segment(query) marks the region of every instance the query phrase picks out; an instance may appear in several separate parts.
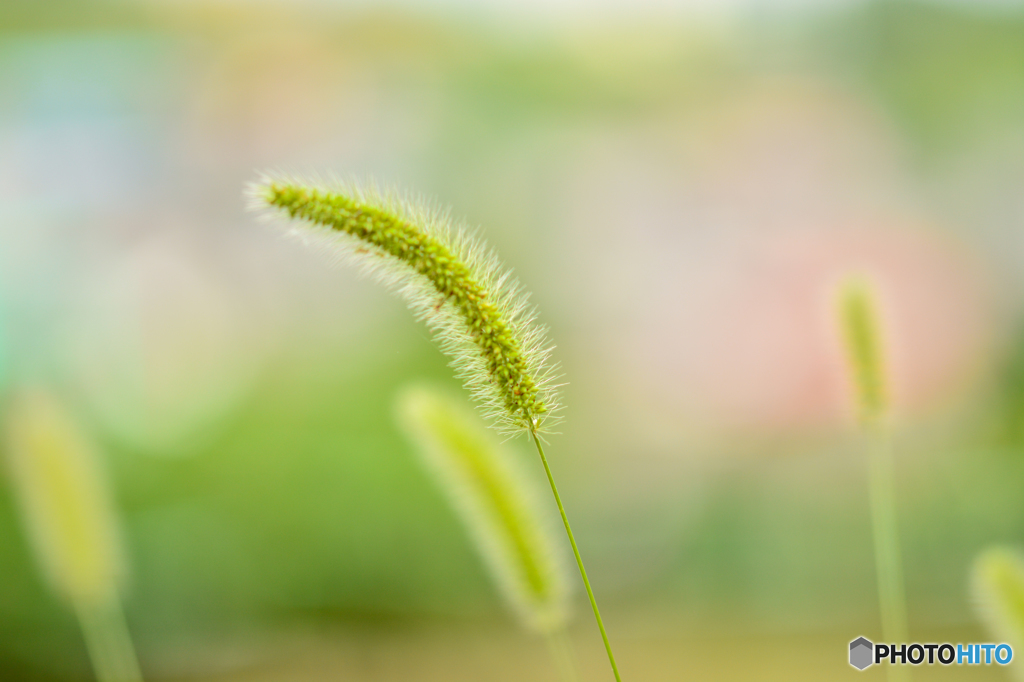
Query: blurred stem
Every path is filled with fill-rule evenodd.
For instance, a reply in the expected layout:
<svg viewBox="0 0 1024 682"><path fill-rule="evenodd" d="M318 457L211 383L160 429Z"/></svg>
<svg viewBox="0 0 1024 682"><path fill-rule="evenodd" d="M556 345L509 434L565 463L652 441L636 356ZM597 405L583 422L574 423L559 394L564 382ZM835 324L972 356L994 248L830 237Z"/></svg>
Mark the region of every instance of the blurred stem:
<svg viewBox="0 0 1024 682"><path fill-rule="evenodd" d="M578 677L574 661L574 657L569 639L564 626L556 631L547 634L546 638L549 650L557 668L562 682L578 682Z"/></svg>
<svg viewBox="0 0 1024 682"><path fill-rule="evenodd" d="M907 642L907 622L904 583L896 514L892 455L892 439L886 428L879 424L869 424L867 428L869 469L869 486L876 568L883 636L887 643L898 644ZM887 665L889 682L909 682L911 677L907 666Z"/></svg>
<svg viewBox="0 0 1024 682"><path fill-rule="evenodd" d="M597 624L601 634L611 667L617 682L622 682L603 622L602 618L581 557L551 471L540 440L535 430L531 429L531 435L541 460L570 542Z"/></svg>
<svg viewBox="0 0 1024 682"><path fill-rule="evenodd" d="M105 600L93 602L80 601L76 606L76 610L92 665L98 682L143 682L139 666L120 604L116 596Z"/></svg>

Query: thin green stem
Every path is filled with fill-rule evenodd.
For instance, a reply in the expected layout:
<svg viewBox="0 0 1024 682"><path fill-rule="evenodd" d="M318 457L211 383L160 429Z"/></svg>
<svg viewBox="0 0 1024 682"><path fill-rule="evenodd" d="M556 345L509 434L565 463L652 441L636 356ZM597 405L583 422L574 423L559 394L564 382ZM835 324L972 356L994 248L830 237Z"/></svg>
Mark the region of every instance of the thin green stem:
<svg viewBox="0 0 1024 682"><path fill-rule="evenodd" d="M530 432L541 460L568 536L598 627L600 631L613 673L617 682L622 682L601 615L570 525L540 440L535 430L531 429Z"/></svg>
<svg viewBox="0 0 1024 682"><path fill-rule="evenodd" d="M907 642L907 621L903 574L895 504L891 438L882 425L873 425L868 428L869 489L876 567L883 636L891 645ZM888 675L890 682L910 682L910 673L906 666L888 666Z"/></svg>
<svg viewBox="0 0 1024 682"><path fill-rule="evenodd" d="M578 677L574 661L574 655L564 626L553 632L549 632L546 636L549 651L558 670L562 682L578 682Z"/></svg>
<svg viewBox="0 0 1024 682"><path fill-rule="evenodd" d="M92 665L98 682L143 682L139 666L120 604L116 597L98 602L76 604L76 610Z"/></svg>

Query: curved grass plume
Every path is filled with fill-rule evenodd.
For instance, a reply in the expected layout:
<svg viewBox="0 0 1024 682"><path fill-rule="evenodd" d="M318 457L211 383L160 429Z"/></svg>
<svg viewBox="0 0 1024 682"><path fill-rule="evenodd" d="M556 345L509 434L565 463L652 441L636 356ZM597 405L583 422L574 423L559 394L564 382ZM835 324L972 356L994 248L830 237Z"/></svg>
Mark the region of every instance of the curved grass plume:
<svg viewBox="0 0 1024 682"><path fill-rule="evenodd" d="M266 177L248 189L255 207L289 217L306 228L298 233L319 238L339 247L340 253L404 297L415 314L431 329L443 352L452 357L452 366L495 427L507 433L528 433L535 444L569 539L616 680L621 680L607 634L539 436L557 422L556 366L550 362L551 347L546 330L535 322L536 312L528 303L528 296L492 251L465 229L454 226L446 214L373 189L360 189L335 182L330 188L285 178Z"/></svg>
<svg viewBox="0 0 1024 682"><path fill-rule="evenodd" d="M339 184L332 190L288 180L267 179L250 190L260 206L276 208L309 226L308 236L330 236L341 252L405 298L417 317L431 329L445 354L450 355L455 372L482 405L486 417L503 431L542 430L556 423L552 416L559 406L553 382L558 369L550 363L551 346L521 286L499 262L496 255L465 229L453 226L449 218L436 209L420 207L407 200L372 189L359 189Z"/></svg>
<svg viewBox="0 0 1024 682"><path fill-rule="evenodd" d="M4 422L6 459L22 519L39 566L53 591L69 604L78 616L96 675L99 682L136 682L142 678L119 603L118 588L126 573L113 504L91 443L53 395L40 389L27 389L15 394L7 408Z"/></svg>
<svg viewBox="0 0 1024 682"><path fill-rule="evenodd" d="M993 547L985 550L975 559L971 573L971 594L977 614L991 633L1010 642L1015 650L1024 645L1024 554L1017 550L1006 547Z"/></svg>
<svg viewBox="0 0 1024 682"><path fill-rule="evenodd" d="M851 278L841 285L837 302L839 325L845 346L853 397L867 441L869 468L869 489L876 568L883 636L887 642L907 642L907 623L903 573L894 492L891 437L888 428L889 407L886 388L886 372L880 316L876 295L868 282L860 278ZM889 680L909 680L910 674L905 666L888 666Z"/></svg>
<svg viewBox="0 0 1024 682"><path fill-rule="evenodd" d="M399 423L420 456L421 460L457 513L508 602L528 628L547 634L562 628L566 620L567 582L563 567L556 554L554 540L544 525L532 491L512 460L470 413L439 391L421 386L412 386L402 391L397 400L397 414Z"/></svg>

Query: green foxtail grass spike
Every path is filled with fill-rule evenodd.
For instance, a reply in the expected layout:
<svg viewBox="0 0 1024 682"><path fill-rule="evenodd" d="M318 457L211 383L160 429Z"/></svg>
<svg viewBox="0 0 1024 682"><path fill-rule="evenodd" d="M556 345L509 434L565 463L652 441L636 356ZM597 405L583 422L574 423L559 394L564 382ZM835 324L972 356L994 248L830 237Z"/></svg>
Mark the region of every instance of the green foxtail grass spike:
<svg viewBox="0 0 1024 682"><path fill-rule="evenodd" d="M566 620L567 583L564 566L556 554L554 539L543 522L532 491L514 461L472 414L439 391L422 386L413 386L401 391L397 401L398 420L427 469L456 511L508 602L530 629L547 634L562 628Z"/></svg>
<svg viewBox="0 0 1024 682"><path fill-rule="evenodd" d="M485 417L502 432L530 434L541 460L569 540L616 680L621 680L597 604L539 436L558 421L557 368L550 360L552 347L545 328L537 324L526 293L492 251L468 230L452 224L448 214L372 188L366 189L333 181L330 186L287 178L265 176L247 190L254 208L286 216L306 229L295 231L301 236L326 242L405 298L413 312L428 325L461 380L482 407Z"/></svg>
<svg viewBox="0 0 1024 682"><path fill-rule="evenodd" d="M550 362L551 347L546 330L535 322L535 312L521 286L472 232L457 226L442 212L372 188L362 189L337 183L331 190L286 179L266 178L249 190L259 208L271 207L308 225L306 236L328 237L345 255L404 297L417 316L431 329L459 377L483 407L485 417L502 431L515 432L547 429L557 421L556 367Z"/></svg>
<svg viewBox="0 0 1024 682"><path fill-rule="evenodd" d="M861 278L850 278L841 285L837 302L839 327L842 334L849 371L852 396L858 410L867 444L868 456L869 490L875 558L883 636L889 642L907 642L906 603L895 499L891 438L888 422L889 410L883 340L877 297L869 284ZM889 666L887 672L891 682L909 681L911 672L904 666Z"/></svg>
<svg viewBox="0 0 1024 682"><path fill-rule="evenodd" d="M1024 555L1020 551L1005 547L993 547L985 550L975 559L972 569L970 590L975 609L979 617L992 634L1009 642L1015 650L1024 647Z"/></svg>
<svg viewBox="0 0 1024 682"><path fill-rule="evenodd" d="M841 324L849 367L850 377L861 419L866 423L876 424L885 417L887 410L887 389L885 379L885 370L878 313L874 295L867 283L859 279L851 279L842 286L839 304Z"/></svg>
<svg viewBox="0 0 1024 682"><path fill-rule="evenodd" d="M4 422L6 458L24 526L42 572L55 593L65 600L78 616L97 677L102 682L135 682L142 679L120 607L118 591L126 572L114 508L91 442L53 395L39 388L16 391L7 408Z"/></svg>

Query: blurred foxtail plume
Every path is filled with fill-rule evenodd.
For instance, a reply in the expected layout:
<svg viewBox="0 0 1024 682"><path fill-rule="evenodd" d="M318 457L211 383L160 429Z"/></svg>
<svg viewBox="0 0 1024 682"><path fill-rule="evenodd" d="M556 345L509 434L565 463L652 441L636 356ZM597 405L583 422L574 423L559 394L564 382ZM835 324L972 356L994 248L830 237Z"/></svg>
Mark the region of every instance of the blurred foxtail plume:
<svg viewBox="0 0 1024 682"><path fill-rule="evenodd" d="M852 402L857 406L863 433L867 443L869 474L869 489L876 570L883 637L890 642L907 642L907 617L901 551L898 533L887 388L887 372L878 296L873 286L863 277L852 277L841 284L838 294L837 315L849 369ZM910 674L905 666L887 666L889 678L892 682L910 681Z"/></svg>
<svg viewBox="0 0 1024 682"><path fill-rule="evenodd" d="M1017 650L1024 646L1024 554L1019 550L1007 547L992 547L983 551L974 561L970 579L970 591L976 614L989 631L996 637L1009 643ZM1018 668L1017 679L1024 679Z"/></svg>
<svg viewBox="0 0 1024 682"><path fill-rule="evenodd" d="M93 444L55 396L42 388L23 388L10 399L4 420L8 468L24 526L40 570L54 592L77 614L98 681L103 682L134 682L142 679L118 597L126 573L116 511Z"/></svg>
<svg viewBox="0 0 1024 682"><path fill-rule="evenodd" d="M474 418L441 391L417 385L402 390L397 401L397 413L399 424L413 445L423 464L458 515L507 601L528 628L546 634L562 628L566 620L567 579L564 566L557 556L554 539L544 523L533 492L512 458Z"/></svg>

